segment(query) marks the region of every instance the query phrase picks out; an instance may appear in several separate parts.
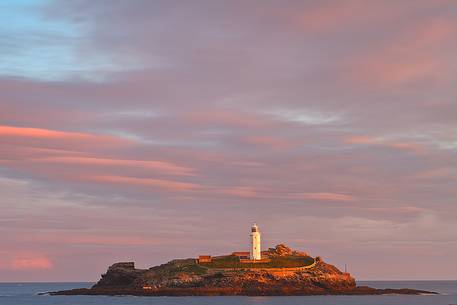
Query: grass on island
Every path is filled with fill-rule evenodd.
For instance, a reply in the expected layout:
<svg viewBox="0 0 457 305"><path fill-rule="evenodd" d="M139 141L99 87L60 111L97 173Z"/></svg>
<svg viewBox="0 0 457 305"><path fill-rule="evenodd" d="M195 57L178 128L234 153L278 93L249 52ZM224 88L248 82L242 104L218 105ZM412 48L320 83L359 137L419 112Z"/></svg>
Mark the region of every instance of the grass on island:
<svg viewBox="0 0 457 305"><path fill-rule="evenodd" d="M203 263L199 263L199 265L209 268L296 268L301 267L308 266L314 263L314 259L309 256L285 256L273 257L270 262L248 263L242 263L237 256L230 255L225 257L215 258L210 262Z"/></svg>
<svg viewBox="0 0 457 305"><path fill-rule="evenodd" d="M195 274L200 275L206 274L207 271L208 270L203 267L197 264L195 265L191 265L183 266L177 269L178 272L182 272L191 273Z"/></svg>
<svg viewBox="0 0 457 305"><path fill-rule="evenodd" d="M178 274L183 273L202 275L207 273L208 269L196 263L194 259L187 259L183 260L177 260L166 263L159 266L155 266L150 268L154 273L162 277L172 277Z"/></svg>

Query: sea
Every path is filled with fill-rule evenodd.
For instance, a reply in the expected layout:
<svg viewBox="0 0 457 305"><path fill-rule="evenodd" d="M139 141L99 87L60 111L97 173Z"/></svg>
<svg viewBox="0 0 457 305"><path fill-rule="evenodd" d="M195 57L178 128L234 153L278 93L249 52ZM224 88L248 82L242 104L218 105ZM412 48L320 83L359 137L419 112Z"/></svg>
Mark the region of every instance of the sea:
<svg viewBox="0 0 457 305"><path fill-rule="evenodd" d="M275 297L251 297L235 296L213 297L146 297L124 296L60 296L40 295L42 292L89 287L94 283L0 283L0 305L141 305L145 304L156 305L261 305L265 304L272 305L397 305L457 305L457 281L359 281L357 285L365 285L377 288L410 288L438 292L438 295L393 295L371 296L297 296Z"/></svg>

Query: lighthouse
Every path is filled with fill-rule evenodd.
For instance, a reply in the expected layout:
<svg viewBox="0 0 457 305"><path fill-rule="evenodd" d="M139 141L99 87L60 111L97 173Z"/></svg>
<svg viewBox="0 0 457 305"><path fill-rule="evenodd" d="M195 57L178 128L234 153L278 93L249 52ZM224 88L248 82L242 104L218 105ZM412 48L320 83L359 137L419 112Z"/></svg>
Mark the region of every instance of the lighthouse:
<svg viewBox="0 0 457 305"><path fill-rule="evenodd" d="M261 260L261 256L260 239L260 233L257 225L255 222L251 228L251 235L250 233L251 239L251 244L250 259L253 260Z"/></svg>

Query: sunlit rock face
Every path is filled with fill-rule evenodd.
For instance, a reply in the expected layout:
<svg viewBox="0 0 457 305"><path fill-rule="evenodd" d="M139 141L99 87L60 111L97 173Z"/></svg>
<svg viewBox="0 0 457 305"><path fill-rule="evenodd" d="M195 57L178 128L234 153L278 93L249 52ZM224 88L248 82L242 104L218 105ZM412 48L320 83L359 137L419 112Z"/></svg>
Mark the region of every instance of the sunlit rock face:
<svg viewBox="0 0 457 305"><path fill-rule="evenodd" d="M307 256L309 255L305 252L301 251L293 250L287 246L283 244L280 244L276 246L276 247L268 249L268 256L285 256L289 255L300 256Z"/></svg>

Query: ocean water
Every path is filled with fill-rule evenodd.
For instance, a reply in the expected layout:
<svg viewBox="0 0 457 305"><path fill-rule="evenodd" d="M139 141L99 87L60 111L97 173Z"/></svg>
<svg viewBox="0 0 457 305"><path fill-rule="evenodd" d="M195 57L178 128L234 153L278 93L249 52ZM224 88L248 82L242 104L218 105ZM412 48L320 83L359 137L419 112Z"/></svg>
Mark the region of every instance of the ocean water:
<svg viewBox="0 0 457 305"><path fill-rule="evenodd" d="M265 304L272 305L397 305L457 305L457 281L360 281L358 285L366 285L378 288L412 288L439 292L439 295L421 295L417 296L401 295L367 296L301 296L279 297L154 297L112 296L59 296L37 295L41 292L78 288L90 287L93 283L0 283L0 305L109 305L141 305L145 304L156 305L261 305Z"/></svg>

